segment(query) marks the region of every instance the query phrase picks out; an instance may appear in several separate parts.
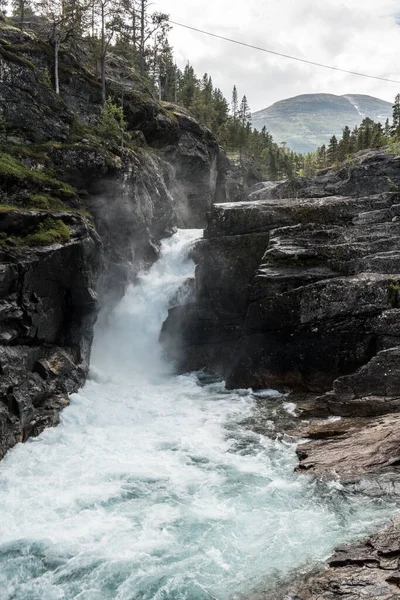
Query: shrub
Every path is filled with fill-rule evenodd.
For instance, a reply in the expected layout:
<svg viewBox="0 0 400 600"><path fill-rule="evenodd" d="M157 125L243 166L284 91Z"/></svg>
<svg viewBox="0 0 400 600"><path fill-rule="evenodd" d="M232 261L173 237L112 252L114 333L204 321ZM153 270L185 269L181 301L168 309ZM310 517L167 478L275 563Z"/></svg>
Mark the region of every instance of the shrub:
<svg viewBox="0 0 400 600"><path fill-rule="evenodd" d="M45 210L63 210L63 205L59 200L54 199L50 196L43 194L34 194L29 197L26 203L28 208L35 208Z"/></svg>
<svg viewBox="0 0 400 600"><path fill-rule="evenodd" d="M25 237L25 242L29 245L48 245L57 242L64 243L70 240L70 229L63 221L59 219L47 218L38 228L36 232Z"/></svg>
<svg viewBox="0 0 400 600"><path fill-rule="evenodd" d="M126 122L124 116L123 108L114 104L110 98L102 108L99 118L99 121L97 129L98 133L103 139L112 141L123 144L125 139L130 139L129 135L126 131Z"/></svg>
<svg viewBox="0 0 400 600"><path fill-rule="evenodd" d="M2 177L5 183L9 180L20 182L28 182L36 185L49 187L59 197L68 198L77 196L77 191L70 185L56 179L56 174L48 170L44 172L37 169L30 169L24 165L11 155L0 151L0 181Z"/></svg>

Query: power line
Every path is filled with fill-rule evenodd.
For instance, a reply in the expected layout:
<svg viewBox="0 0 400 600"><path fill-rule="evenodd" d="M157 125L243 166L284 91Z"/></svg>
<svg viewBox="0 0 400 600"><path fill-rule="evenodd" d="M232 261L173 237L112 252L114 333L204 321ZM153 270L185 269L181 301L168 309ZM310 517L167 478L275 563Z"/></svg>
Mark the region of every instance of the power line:
<svg viewBox="0 0 400 600"><path fill-rule="evenodd" d="M358 76L383 81L393 83L400 84L400 81L371 75L344 69L312 61L289 55L253 45L213 33L187 25L170 20L169 22L174 25L181 27L219 39L233 43L242 46L253 49L270 54L307 64L323 68Z"/></svg>

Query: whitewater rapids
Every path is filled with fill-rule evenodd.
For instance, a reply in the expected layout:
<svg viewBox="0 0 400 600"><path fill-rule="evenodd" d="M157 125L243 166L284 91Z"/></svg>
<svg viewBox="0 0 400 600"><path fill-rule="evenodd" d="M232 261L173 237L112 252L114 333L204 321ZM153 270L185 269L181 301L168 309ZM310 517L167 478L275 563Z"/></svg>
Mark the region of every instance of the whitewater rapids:
<svg viewBox="0 0 400 600"><path fill-rule="evenodd" d="M167 314L169 302L195 267L186 257L191 243L201 235L201 231L184 230L163 242L160 260L131 287L115 310L99 320L95 337L90 378L81 392L71 397L71 406L63 412L61 425L11 450L0 464L0 600L228 600L261 584L264 589L293 569L325 559L337 544L365 533L389 517L393 508L364 498L345 496L339 486L313 483L307 476L295 474L295 446L253 433L243 422L252 415L257 399L249 390L228 393L221 382L203 386L196 375L174 376L162 358L158 342L161 325Z"/></svg>

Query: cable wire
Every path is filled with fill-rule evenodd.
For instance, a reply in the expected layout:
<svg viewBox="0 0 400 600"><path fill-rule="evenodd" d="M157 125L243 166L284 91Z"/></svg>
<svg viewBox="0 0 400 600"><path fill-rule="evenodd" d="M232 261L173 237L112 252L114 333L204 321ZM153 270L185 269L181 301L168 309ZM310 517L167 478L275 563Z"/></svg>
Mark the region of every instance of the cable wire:
<svg viewBox="0 0 400 600"><path fill-rule="evenodd" d="M337 67L316 62L289 55L275 51L260 47L237 40L213 33L197 28L171 20L168 20L171 24L213 37L219 39L242 46L263 52L292 60L319 67L358 76L391 83L400 84L400 81L353 71L348 70Z"/></svg>

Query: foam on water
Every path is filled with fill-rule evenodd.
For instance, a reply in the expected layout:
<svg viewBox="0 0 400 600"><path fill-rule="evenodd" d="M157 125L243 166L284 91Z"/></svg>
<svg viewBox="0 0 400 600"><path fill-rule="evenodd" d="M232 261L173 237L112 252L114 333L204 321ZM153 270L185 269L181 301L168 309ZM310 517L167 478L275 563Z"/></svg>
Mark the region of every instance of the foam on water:
<svg viewBox="0 0 400 600"><path fill-rule="evenodd" d="M185 257L189 245L201 232L181 231L163 244L162 257L135 287L130 288L120 304L107 319L101 319L96 332L90 380L63 413L61 425L13 449L0 465L0 599L5 600L226 600L263 582L264 588L278 576L309 561L314 562L325 558L337 543L362 534L389 516L391 508L362 497L345 497L339 485L321 485L293 472L296 462L294 445L276 441L250 431L243 423L263 396L271 399L272 393L252 395L250 391L227 392L221 384L201 385L195 374L174 377L162 360L158 342L160 326L167 313L168 302L194 267Z"/></svg>

